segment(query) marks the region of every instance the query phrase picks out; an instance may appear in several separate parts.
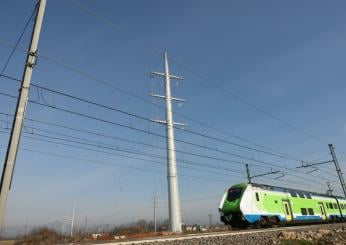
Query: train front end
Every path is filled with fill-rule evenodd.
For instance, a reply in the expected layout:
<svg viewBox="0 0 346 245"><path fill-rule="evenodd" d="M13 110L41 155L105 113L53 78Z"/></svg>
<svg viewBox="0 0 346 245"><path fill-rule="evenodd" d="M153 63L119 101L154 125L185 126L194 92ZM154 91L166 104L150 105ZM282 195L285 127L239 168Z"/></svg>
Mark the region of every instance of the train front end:
<svg viewBox="0 0 346 245"><path fill-rule="evenodd" d="M240 206L241 199L244 192L247 186L247 184L241 183L243 184L238 184L231 187L225 192L219 206L220 218L222 222L226 225L229 225L233 227L237 227L241 228L247 226L248 224L246 220L244 218L241 211Z"/></svg>

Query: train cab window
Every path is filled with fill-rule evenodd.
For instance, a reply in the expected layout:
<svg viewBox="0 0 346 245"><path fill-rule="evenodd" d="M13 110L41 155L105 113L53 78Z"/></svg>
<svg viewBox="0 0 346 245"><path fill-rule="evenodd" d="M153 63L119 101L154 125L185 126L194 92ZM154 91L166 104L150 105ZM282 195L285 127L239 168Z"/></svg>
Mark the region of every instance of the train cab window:
<svg viewBox="0 0 346 245"><path fill-rule="evenodd" d="M298 192L298 196L301 198L305 198L305 196L303 192Z"/></svg>
<svg viewBox="0 0 346 245"><path fill-rule="evenodd" d="M256 199L258 202L259 200L259 194L257 192L255 193Z"/></svg>
<svg viewBox="0 0 346 245"><path fill-rule="evenodd" d="M239 198L241 194L241 191L243 190L235 188L231 188L228 190L227 201L231 202Z"/></svg>
<svg viewBox="0 0 346 245"><path fill-rule="evenodd" d="M307 215L307 211L306 208L301 208L301 214L303 215Z"/></svg>
<svg viewBox="0 0 346 245"><path fill-rule="evenodd" d="M333 203L333 207L334 209L338 209L338 207L336 203Z"/></svg>
<svg viewBox="0 0 346 245"><path fill-rule="evenodd" d="M314 215L314 212L312 208L308 208L308 214L310 215Z"/></svg>
<svg viewBox="0 0 346 245"><path fill-rule="evenodd" d="M297 197L297 193L295 191L291 190L289 191L292 197Z"/></svg>
<svg viewBox="0 0 346 245"><path fill-rule="evenodd" d="M305 192L305 195L307 199L312 199L311 195L309 194L311 193Z"/></svg>

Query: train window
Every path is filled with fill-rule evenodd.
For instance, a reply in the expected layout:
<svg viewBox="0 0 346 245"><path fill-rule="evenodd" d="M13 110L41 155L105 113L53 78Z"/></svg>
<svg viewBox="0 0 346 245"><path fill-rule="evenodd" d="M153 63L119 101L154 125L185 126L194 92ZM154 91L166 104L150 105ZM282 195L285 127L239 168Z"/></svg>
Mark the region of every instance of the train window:
<svg viewBox="0 0 346 245"><path fill-rule="evenodd" d="M230 188L228 192L227 201L229 201L230 202L235 200L239 198L241 194L242 189L241 191L241 189L235 189L231 188L231 190Z"/></svg>
<svg viewBox="0 0 346 245"><path fill-rule="evenodd" d="M305 198L305 197L303 192L298 192L298 196L301 198Z"/></svg>
<svg viewBox="0 0 346 245"><path fill-rule="evenodd" d="M333 209L333 205L334 204L330 203L329 204L330 209Z"/></svg>
<svg viewBox="0 0 346 245"><path fill-rule="evenodd" d="M312 199L312 198L310 194L311 193L305 192L305 197L306 195L307 199Z"/></svg>
<svg viewBox="0 0 346 245"><path fill-rule="evenodd" d="M307 211L306 208L301 208L301 214L303 215L307 215Z"/></svg>
<svg viewBox="0 0 346 245"><path fill-rule="evenodd" d="M256 199L258 202L259 200L259 194L257 192L255 193Z"/></svg>
<svg viewBox="0 0 346 245"><path fill-rule="evenodd" d="M297 193L295 191L291 190L290 189L290 193L292 197L297 197Z"/></svg>
<svg viewBox="0 0 346 245"><path fill-rule="evenodd" d="M308 214L310 215L314 215L314 212L312 208L308 208Z"/></svg>
<svg viewBox="0 0 346 245"><path fill-rule="evenodd" d="M336 203L333 203L333 207L334 209L338 209L338 207Z"/></svg>

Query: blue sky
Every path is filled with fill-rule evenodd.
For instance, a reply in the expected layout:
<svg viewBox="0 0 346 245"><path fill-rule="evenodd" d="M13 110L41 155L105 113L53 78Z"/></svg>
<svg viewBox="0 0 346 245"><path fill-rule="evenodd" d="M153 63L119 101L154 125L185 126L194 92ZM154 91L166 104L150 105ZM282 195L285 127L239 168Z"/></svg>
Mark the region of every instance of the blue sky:
<svg viewBox="0 0 346 245"><path fill-rule="evenodd" d="M109 20L113 24L108 24L87 12L69 0L58 1L48 0L39 46L40 56L32 78L35 83L151 118L163 118L164 114L162 108L145 103L50 62L46 57L58 61L159 105L164 105L159 100L148 96L150 92L163 93L162 80L148 77L149 70L163 70L162 54L166 50L171 60L171 72L184 77L184 81L174 84L173 92L176 97L187 98L187 103L173 109L177 112L257 143L304 160L328 159L328 143L335 144L342 168L346 158L346 116L344 112L346 40L344 1L136 1L84 0L77 1ZM143 218L152 219L152 193L159 197L159 219L167 218L167 190L164 159L158 160L161 164L147 162L35 140L23 136L19 151L12 189L9 198L6 220L8 226L26 224L37 225L60 220L71 215L72 203L76 200L78 221L81 225L86 215L93 224L104 223L118 224ZM184 168L178 163L183 220L186 224L208 222L208 214L212 213L216 221L218 203L224 190L231 185L245 180L244 166L177 153L179 159L233 169L239 177L227 176L218 169L219 175L194 165L201 171ZM161 138L75 116L29 103L27 118L47 121L118 137L136 140L164 147L166 142ZM44 92L31 89L31 99L120 123L164 134L163 127ZM35 1L4 0L0 2L0 43L14 44L33 8ZM323 178L300 174L300 179L287 175L278 182L264 177L257 182L296 187L292 182L302 182L306 188L325 193L326 180L330 180L337 193L341 193L337 177L323 171L334 173L331 164L312 174ZM298 162L280 159L188 134L179 130L175 137L210 147L291 168L298 166ZM112 145L165 156L164 150L74 132L27 121L27 127L41 128ZM252 145L175 115L176 122L188 122L188 129L242 144ZM322 143L284 125L229 95L225 89L282 120L319 138ZM17 50L4 74L20 78L26 54ZM177 149L222 158L256 164L219 153L177 143ZM0 91L16 95L18 83L1 78ZM14 114L14 100L0 96L0 112ZM99 163L57 157L26 151L27 149L78 157ZM12 50L0 44L0 69ZM27 31L19 46L28 47L30 31ZM263 173L271 169L252 166L252 173ZM1 145L7 145L8 134L1 133ZM223 90L210 85L199 77L203 76ZM120 167L104 165L99 162L124 165ZM7 123L1 123L2 131L6 131ZM2 146L0 154L3 160L5 151ZM8 121L9 117L1 116L1 120ZM149 170L140 171L128 166Z"/></svg>

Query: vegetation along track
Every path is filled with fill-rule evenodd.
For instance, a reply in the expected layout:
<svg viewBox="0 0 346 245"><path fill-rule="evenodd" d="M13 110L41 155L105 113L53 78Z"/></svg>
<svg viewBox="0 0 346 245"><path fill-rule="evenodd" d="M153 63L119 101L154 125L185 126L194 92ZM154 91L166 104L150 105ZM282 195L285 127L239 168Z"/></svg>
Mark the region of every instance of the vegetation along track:
<svg viewBox="0 0 346 245"><path fill-rule="evenodd" d="M182 244L240 244L238 245L247 244L346 244L346 232L343 228L343 224L328 224L296 226L272 228L258 229L236 230L224 232L205 233L195 234L188 234L172 236L151 238L137 240L102 243L91 243L101 245L102 244L107 245L114 244L118 245L135 244L156 244L154 245L165 244L179 245ZM302 241L305 243L298 243Z"/></svg>

